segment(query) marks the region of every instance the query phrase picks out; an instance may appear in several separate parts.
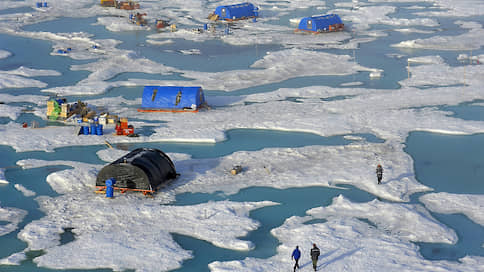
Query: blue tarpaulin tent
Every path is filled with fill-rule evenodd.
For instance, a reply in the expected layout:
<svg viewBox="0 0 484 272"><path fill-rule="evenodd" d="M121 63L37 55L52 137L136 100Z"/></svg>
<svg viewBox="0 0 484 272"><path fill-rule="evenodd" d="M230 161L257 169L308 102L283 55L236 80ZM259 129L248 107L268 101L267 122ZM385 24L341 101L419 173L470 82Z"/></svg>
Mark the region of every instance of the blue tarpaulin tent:
<svg viewBox="0 0 484 272"><path fill-rule="evenodd" d="M317 32L325 32L338 31L343 30L344 25L340 18L337 14L328 14L326 15L307 17L302 18L296 31Z"/></svg>
<svg viewBox="0 0 484 272"><path fill-rule="evenodd" d="M201 106L205 104L205 98L201 87L165 86L145 86L142 97L142 104L138 111L197 111Z"/></svg>
<svg viewBox="0 0 484 272"><path fill-rule="evenodd" d="M258 17L257 8L253 4L246 2L246 3L218 6L213 14L216 15L216 19L226 20L230 21Z"/></svg>

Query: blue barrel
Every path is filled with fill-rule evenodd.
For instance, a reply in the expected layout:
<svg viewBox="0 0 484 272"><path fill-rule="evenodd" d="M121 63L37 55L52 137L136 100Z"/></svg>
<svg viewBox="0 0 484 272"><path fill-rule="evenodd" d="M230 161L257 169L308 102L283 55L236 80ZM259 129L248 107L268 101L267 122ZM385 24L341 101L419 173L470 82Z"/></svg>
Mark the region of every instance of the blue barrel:
<svg viewBox="0 0 484 272"><path fill-rule="evenodd" d="M36 5L37 8L41 8L42 6L42 2L37 2Z"/></svg>
<svg viewBox="0 0 484 272"><path fill-rule="evenodd" d="M48 6L47 2L44 2L43 5L43 7L47 7Z"/></svg>
<svg viewBox="0 0 484 272"><path fill-rule="evenodd" d="M252 21L255 22L257 22L257 19L254 17Z"/></svg>
<svg viewBox="0 0 484 272"><path fill-rule="evenodd" d="M114 194L114 189L113 187L116 182L115 179L112 178L105 181L106 189L106 197L109 198L113 198Z"/></svg>
<svg viewBox="0 0 484 272"><path fill-rule="evenodd" d="M91 135L95 135L96 133L96 125L95 124L91 124L90 129L90 133Z"/></svg>
<svg viewBox="0 0 484 272"><path fill-rule="evenodd" d="M96 128L96 134L101 136L102 134L103 136L103 126L104 125L98 124Z"/></svg>
<svg viewBox="0 0 484 272"><path fill-rule="evenodd" d="M208 25L206 24L205 23L203 28L206 32L208 29Z"/></svg>
<svg viewBox="0 0 484 272"><path fill-rule="evenodd" d="M84 126L82 127L83 135L89 135L89 127L88 126Z"/></svg>
<svg viewBox="0 0 484 272"><path fill-rule="evenodd" d="M65 52L61 49L59 49L58 48L57 53L61 54Z"/></svg>
<svg viewBox="0 0 484 272"><path fill-rule="evenodd" d="M69 52L72 50L69 46L67 49L68 53Z"/></svg>

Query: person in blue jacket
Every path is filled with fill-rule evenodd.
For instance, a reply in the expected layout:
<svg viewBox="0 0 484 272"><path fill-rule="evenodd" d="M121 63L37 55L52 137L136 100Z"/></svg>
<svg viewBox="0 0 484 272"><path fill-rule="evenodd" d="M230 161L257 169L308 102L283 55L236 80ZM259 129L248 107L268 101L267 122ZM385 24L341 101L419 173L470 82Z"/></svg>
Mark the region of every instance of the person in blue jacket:
<svg viewBox="0 0 484 272"><path fill-rule="evenodd" d="M298 262L301 256L301 253L297 245L296 247L292 253L292 259L296 260L295 261L294 270L295 272L297 267L299 270L299 266Z"/></svg>

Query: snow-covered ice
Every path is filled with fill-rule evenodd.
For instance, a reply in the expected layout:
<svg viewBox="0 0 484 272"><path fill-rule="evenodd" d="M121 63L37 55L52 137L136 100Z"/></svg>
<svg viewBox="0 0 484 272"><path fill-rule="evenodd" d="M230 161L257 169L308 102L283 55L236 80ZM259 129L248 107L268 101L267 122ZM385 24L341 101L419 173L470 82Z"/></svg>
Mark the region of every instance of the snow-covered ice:
<svg viewBox="0 0 484 272"><path fill-rule="evenodd" d="M484 226L484 216L482 212L484 205L484 195L459 194L455 194L447 193L441 192L443 193L433 193L424 195L420 197L420 201L425 204L428 209L435 212L448 214L457 213L461 213L465 215L476 223Z"/></svg>
<svg viewBox="0 0 484 272"><path fill-rule="evenodd" d="M310 271L312 267L309 251L313 243L317 244L321 252L318 264L318 270L327 271L435 271L481 271L484 267L484 258L468 256L460 259L460 263L445 261L430 261L422 258L416 245L391 235L385 230L371 225L356 218L335 216L328 218L326 223L303 224L313 218L299 217L291 217L281 226L270 231L281 243L278 247L276 255L267 259L247 258L241 260L222 262L216 261L209 264L211 271L235 271L239 272L262 271L281 271L292 269L293 263L290 257L295 246L299 245L302 252L302 257L299 263L302 271Z"/></svg>
<svg viewBox="0 0 484 272"><path fill-rule="evenodd" d="M6 235L7 234L17 229L19 224L27 214L27 212L23 210L17 208L13 208L5 207L0 206L0 221L4 221L7 223L5 224L0 224L0 236Z"/></svg>
<svg viewBox="0 0 484 272"><path fill-rule="evenodd" d="M482 24L475 22L469 22L457 21L456 24L460 25L464 29L469 30L465 33L457 36L436 36L424 39L420 39L403 41L392 46L403 48L433 49L436 50L463 50L467 51L474 50L481 48L484 44L482 37L484 33L484 29L482 28Z"/></svg>
<svg viewBox="0 0 484 272"><path fill-rule="evenodd" d="M56 269L85 269L108 268L115 270L164 271L180 268L183 262L195 256L173 240L172 233L190 236L230 250L252 251L255 244L241 238L260 227L260 223L250 218L250 211L278 204L270 201L252 202L215 201L193 205L179 206L172 205L176 195L189 192L234 194L245 188L259 186L283 189L316 186L338 188L342 185L350 185L380 198L364 203L352 202L343 196L336 197L329 206L309 209L304 217L292 216L270 232L279 242L275 256L263 259L253 257L234 261L215 261L209 264L210 271L281 271L292 268L290 253L296 244L303 249L302 270L310 270L309 249L313 242L321 248L320 269L325 271L484 271L484 257L466 255L457 262L426 260L414 242L455 244L458 238L453 230L436 220L429 211L441 213L462 213L484 227L483 196L428 192L434 189L419 183L415 176L412 158L404 150L404 143L410 132L421 131L466 135L484 132L484 122L458 119L439 108L443 105L455 106L466 102L479 107L483 96L483 53L472 55L472 51L484 47L482 22L464 17L484 15L484 3L480 0L436 0L432 1L392 0L349 1L335 4L322 1L258 1L261 17L255 22L248 20L231 25L229 36L224 33L226 23L217 24L214 31L198 31L211 11L224 1L172 1L142 0L140 12L148 12L147 19L151 22L160 14L178 27L176 32L167 30L150 34L151 26L141 27L128 22L129 11L102 7L94 0L49 0L49 8L34 8L34 1L1 1L0 10L33 7L30 11L1 15L0 34L49 41L52 57L69 57L71 71L88 71L89 75L70 86L50 86L41 80L43 76L61 77L62 71L41 69L30 63L0 71L0 89L39 89L40 95L0 94L0 117L6 117L13 121L0 124L0 144L11 146L16 152L33 151L52 151L56 148L77 145L103 145L107 143L180 142L214 143L227 140L226 131L239 128L307 132L323 136L340 136L355 142L342 146L309 146L294 148L267 148L256 151L238 151L222 157L195 159L186 154L169 153L181 176L150 199L134 194L117 195L113 200L94 193L95 177L103 165L64 160L23 159L16 162L23 169L62 165L70 168L50 173L45 180L59 196L36 196L45 217L27 223L17 235L28 247L0 260L0 264L20 265L29 250L41 250L45 253L33 259L38 266ZM399 52L387 56L408 65L409 77L401 80L397 89L361 88L365 83L355 79L335 87L319 85L294 88L284 87L272 91L234 96L206 96L212 109L195 114L146 114L135 111L141 100L118 97L86 99L89 104L105 107L109 112L128 117L136 127L151 127L154 133L134 138L112 136L113 127L106 126L104 136L76 135L80 128L74 125L24 128L16 121L25 108L16 103L30 103L35 116L45 119L46 103L49 94L81 96L101 95L116 87L138 87L140 93L143 85L196 85L212 91L234 92L244 89L279 83L303 77L333 76L342 77L363 73L377 81L386 79L391 72L376 66L359 64L356 58L344 50L357 50L363 45L394 34L422 37L395 41L393 50L425 49L430 51L417 57ZM87 32L26 31L22 27L62 17L96 17L95 23L114 33L143 33L141 42L167 53L166 47L183 40L191 46L172 51L186 56L203 57L206 52L196 43L221 42L228 46L246 46L269 45L279 49L265 52L248 67L211 72L171 67L142 56L134 49L120 49L122 41L102 38ZM346 31L324 35L299 35L292 33L305 8L309 15L337 12L345 22ZM16 208L0 207L0 236L16 231L28 212ZM26 186L5 178L5 169L0 169L0 181L2 187L20 191L24 197L33 197L37 194ZM163 76L179 75L183 80L114 79L120 74L137 72ZM98 158L107 163L124 155L127 151L108 148L97 152ZM438 21L442 16L454 20L460 34L448 36ZM461 64L456 66L431 50L455 51ZM382 163L385 170L382 185L376 185L373 164ZM76 239L61 245L60 235L70 228ZM369 143L355 134L370 134L382 139L383 143ZM244 171L236 176L228 174L229 168L243 161ZM425 205L407 203L412 193L427 193L418 199ZM0 61L9 61L15 54L0 47ZM400 8L414 17L400 17ZM402 8L392 5L406 3ZM57 53L68 48L68 53Z"/></svg>
<svg viewBox="0 0 484 272"><path fill-rule="evenodd" d="M0 169L0 184L7 184L9 183L5 178L5 174L4 176L5 169L1 168Z"/></svg>
<svg viewBox="0 0 484 272"><path fill-rule="evenodd" d="M306 213L315 218L345 217L362 218L367 219L379 228L405 240L433 243L445 243L454 244L457 240L457 236L455 232L433 218L427 210L422 207L408 204L401 204L385 203L376 199L367 203L352 203L341 195L333 199L333 203L326 207L313 208Z"/></svg>
<svg viewBox="0 0 484 272"><path fill-rule="evenodd" d="M11 54L9 51L3 50L0 49L0 59L3 59L8 57L12 55Z"/></svg>
<svg viewBox="0 0 484 272"><path fill-rule="evenodd" d="M180 267L182 261L191 257L191 253L179 247L173 240L169 233L177 233L191 236L208 241L217 246L237 250L250 250L253 246L251 242L238 239L258 227L258 223L248 217L248 212L255 209L277 204L269 201L236 203L226 201L187 206L173 206L165 203L161 194L152 199L148 199L141 195L116 195L114 199L105 198L93 193L93 182L96 174L86 169L85 163L67 162L75 168L53 173L46 178L53 188L64 195L56 198L40 196L36 199L47 216L28 224L19 234L19 238L28 243L28 250L45 250L46 254L36 258L37 265L60 269L68 269L79 268L90 269L108 267L115 270L132 269L152 271L159 270L164 271ZM63 233L65 228L71 228L76 237L75 241L63 245L59 244L59 234ZM31 167L39 167L49 164L60 164L64 162L47 162L28 160L19 163ZM156 260L148 262L143 258L126 258L126 256L137 256L141 254Z"/></svg>
<svg viewBox="0 0 484 272"><path fill-rule="evenodd" d="M33 191L28 189L24 186L20 184L15 184L14 186L16 189L24 194L24 196L29 197L34 196L37 194Z"/></svg>

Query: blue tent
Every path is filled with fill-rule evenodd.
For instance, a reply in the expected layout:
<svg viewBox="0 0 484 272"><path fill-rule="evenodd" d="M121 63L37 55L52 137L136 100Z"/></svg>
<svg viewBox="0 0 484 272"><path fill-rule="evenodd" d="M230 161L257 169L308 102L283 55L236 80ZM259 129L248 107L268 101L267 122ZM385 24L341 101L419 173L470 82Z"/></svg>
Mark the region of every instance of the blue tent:
<svg viewBox="0 0 484 272"><path fill-rule="evenodd" d="M218 6L213 14L218 15L218 19L226 20L230 21L233 20L237 20L250 18L257 17L258 15L257 8L252 4L247 2L245 3L230 5Z"/></svg>
<svg viewBox="0 0 484 272"><path fill-rule="evenodd" d="M328 14L326 15L307 17L302 18L296 31L320 32L339 31L343 29L344 25L340 17L336 14Z"/></svg>
<svg viewBox="0 0 484 272"><path fill-rule="evenodd" d="M145 86L143 92L141 108L137 111L169 111L192 110L198 110L205 102L204 94L201 87L163 86Z"/></svg>

